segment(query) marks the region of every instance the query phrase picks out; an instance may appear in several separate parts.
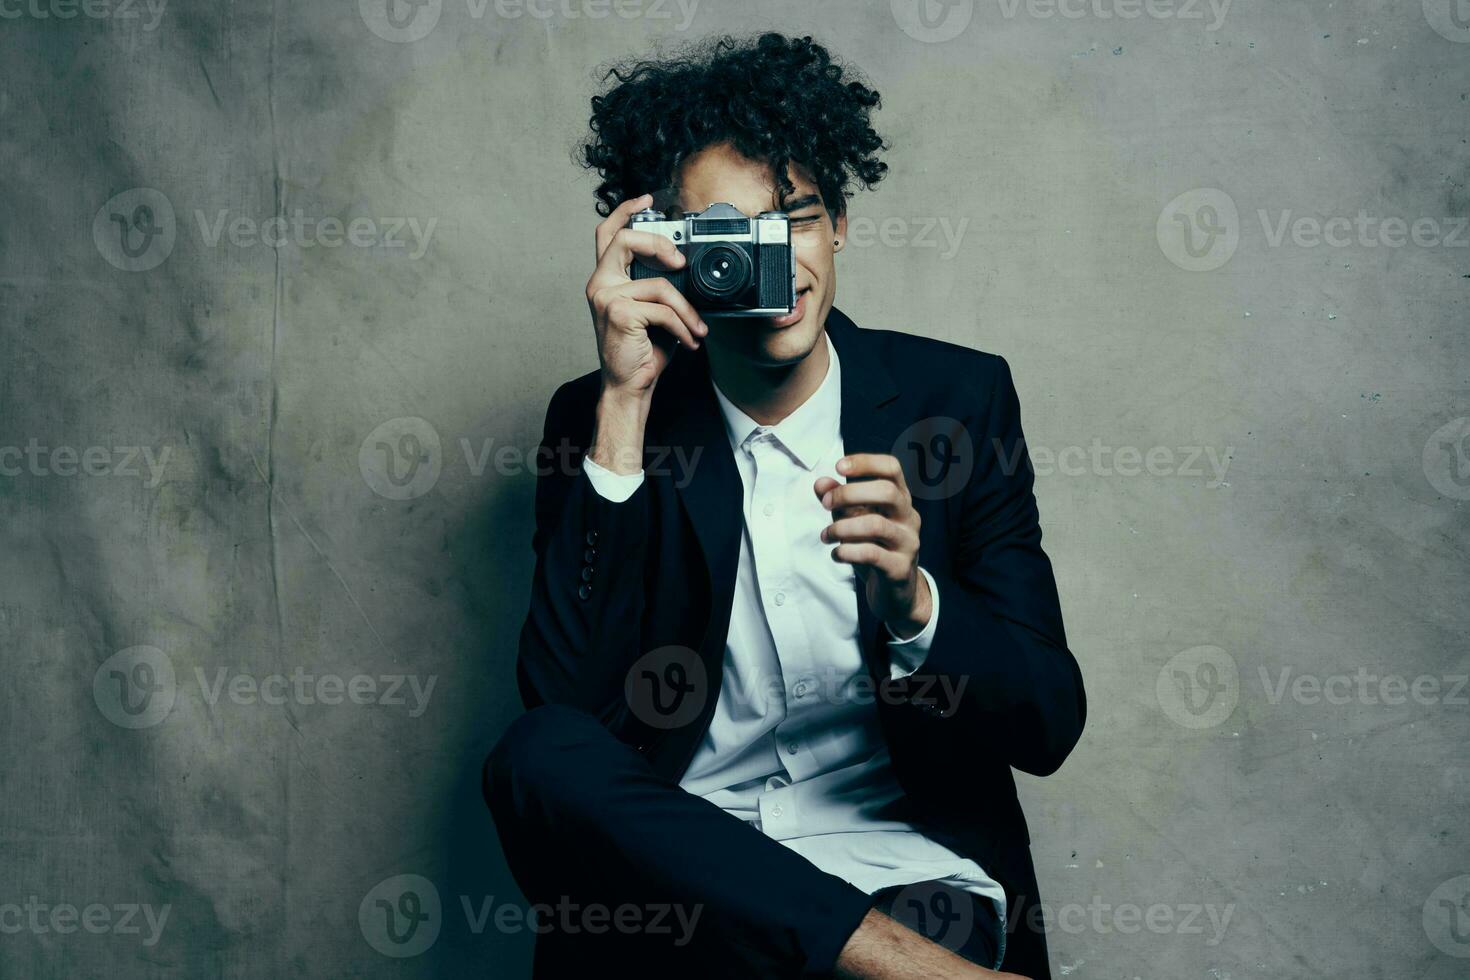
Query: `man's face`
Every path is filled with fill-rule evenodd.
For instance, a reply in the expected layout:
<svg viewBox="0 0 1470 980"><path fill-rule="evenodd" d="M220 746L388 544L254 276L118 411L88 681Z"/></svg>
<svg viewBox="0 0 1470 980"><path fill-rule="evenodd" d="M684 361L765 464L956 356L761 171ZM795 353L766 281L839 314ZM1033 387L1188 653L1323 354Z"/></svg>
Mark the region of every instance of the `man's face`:
<svg viewBox="0 0 1470 980"><path fill-rule="evenodd" d="M784 209L789 213L799 305L789 317L778 318L748 317L711 319L707 343L715 357L739 357L766 367L792 364L805 358L821 339L824 322L835 298L835 241L845 237L846 218L843 214L834 226L816 185L799 167L790 166L787 173L795 191L788 196ZM702 211L713 203L727 202L749 216L781 208L768 166L744 157L727 144L714 144L685 160L677 179L680 208L686 211Z"/></svg>

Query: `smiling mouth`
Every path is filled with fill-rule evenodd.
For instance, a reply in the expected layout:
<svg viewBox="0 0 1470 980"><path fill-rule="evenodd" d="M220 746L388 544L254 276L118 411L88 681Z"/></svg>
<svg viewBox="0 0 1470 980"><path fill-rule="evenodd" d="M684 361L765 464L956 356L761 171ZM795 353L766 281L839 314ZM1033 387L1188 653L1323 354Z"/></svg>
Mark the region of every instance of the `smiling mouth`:
<svg viewBox="0 0 1470 980"><path fill-rule="evenodd" d="M800 321L805 313L805 300L811 289L808 287L797 292L796 303L791 313L778 317L768 318L768 322L775 328L782 328L791 326Z"/></svg>

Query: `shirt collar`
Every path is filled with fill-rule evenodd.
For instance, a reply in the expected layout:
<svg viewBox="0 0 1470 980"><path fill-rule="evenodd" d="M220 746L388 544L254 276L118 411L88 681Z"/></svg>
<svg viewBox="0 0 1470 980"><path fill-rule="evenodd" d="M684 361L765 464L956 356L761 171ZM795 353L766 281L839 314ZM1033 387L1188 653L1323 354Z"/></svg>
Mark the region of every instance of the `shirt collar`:
<svg viewBox="0 0 1470 980"><path fill-rule="evenodd" d="M841 412L841 371L837 351L824 329L823 336L829 354L829 365L826 375L816 391L791 413L774 426L762 426L733 404L710 378L733 450L741 450L761 434L769 433L803 468L810 470L819 462L840 434Z"/></svg>

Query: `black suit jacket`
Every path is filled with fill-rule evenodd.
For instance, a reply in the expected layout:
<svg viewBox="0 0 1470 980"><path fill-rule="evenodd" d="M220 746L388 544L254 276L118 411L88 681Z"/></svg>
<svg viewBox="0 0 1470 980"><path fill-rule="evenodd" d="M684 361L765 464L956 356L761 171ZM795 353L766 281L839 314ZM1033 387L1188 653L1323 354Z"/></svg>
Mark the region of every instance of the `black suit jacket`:
<svg viewBox="0 0 1470 980"><path fill-rule="evenodd" d="M980 863L1007 891L1010 916L1006 968L1037 978L1049 977L1044 939L1030 912L1038 900L1025 820L1017 799L1011 768L1044 777L1059 767L1079 738L1086 713L1081 674L1066 642L1052 570L1043 549L1016 396L1008 366L1001 357L903 333L862 329L834 308L825 326L842 362L841 429L845 452L891 453L901 458L922 522L919 561L936 582L942 603L937 630L920 671L901 682L889 681L887 633L859 597L860 635L894 769L926 833ZM670 779L680 778L706 729L717 701L741 538L742 488L701 351L680 350L656 385L645 433L645 481L627 501L615 504L597 494L579 461L591 438L600 383L596 372L562 385L547 409L542 456L558 461L538 478L533 543L537 558L530 610L521 635L518 678L526 706L562 702L593 714ZM695 699L666 719L655 716L674 701L649 702L639 684L676 681L666 694ZM685 649L687 661L670 669L670 646Z"/></svg>

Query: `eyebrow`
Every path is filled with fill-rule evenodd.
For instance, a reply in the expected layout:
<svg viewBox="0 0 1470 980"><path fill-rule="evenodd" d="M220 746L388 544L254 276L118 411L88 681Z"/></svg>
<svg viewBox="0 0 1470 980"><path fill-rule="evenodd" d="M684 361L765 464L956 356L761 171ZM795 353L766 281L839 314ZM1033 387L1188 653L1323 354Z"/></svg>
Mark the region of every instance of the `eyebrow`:
<svg viewBox="0 0 1470 980"><path fill-rule="evenodd" d="M820 205L822 203L820 195L814 194L809 194L791 201L787 202L783 209L787 212L793 212L802 210L809 207Z"/></svg>

